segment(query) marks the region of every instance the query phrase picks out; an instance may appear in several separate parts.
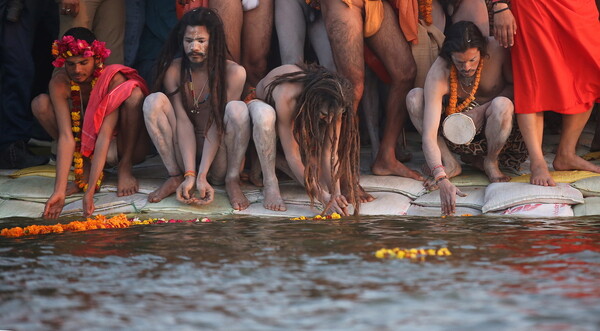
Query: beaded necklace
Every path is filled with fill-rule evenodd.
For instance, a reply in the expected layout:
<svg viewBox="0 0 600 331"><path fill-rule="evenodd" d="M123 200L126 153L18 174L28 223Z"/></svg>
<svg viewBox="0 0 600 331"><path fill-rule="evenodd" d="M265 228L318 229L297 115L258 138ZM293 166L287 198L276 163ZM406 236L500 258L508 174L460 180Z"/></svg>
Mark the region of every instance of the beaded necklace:
<svg viewBox="0 0 600 331"><path fill-rule="evenodd" d="M478 65L476 72L475 77L471 91L468 96L461 104L457 106L458 100L458 75L456 67L454 64L452 64L450 74L450 94L448 106L446 107L445 114L448 116L452 114L460 112L464 110L471 102L475 100L475 95L477 90L479 86L483 64L483 59L481 59Z"/></svg>
<svg viewBox="0 0 600 331"><path fill-rule="evenodd" d="M80 86L72 80L70 81L71 87L71 98L72 102L71 111L71 118L72 130L76 144L75 151L73 155L73 164L75 179L75 183L77 187L84 190L84 193L88 188L88 183L85 182L84 178L84 160L80 151L81 149L81 135L83 118L82 109L82 102ZM96 183L95 189L96 193L100 188L104 174L102 171ZM98 78L95 76L91 83L92 88L93 88ZM90 156L90 160L94 156Z"/></svg>

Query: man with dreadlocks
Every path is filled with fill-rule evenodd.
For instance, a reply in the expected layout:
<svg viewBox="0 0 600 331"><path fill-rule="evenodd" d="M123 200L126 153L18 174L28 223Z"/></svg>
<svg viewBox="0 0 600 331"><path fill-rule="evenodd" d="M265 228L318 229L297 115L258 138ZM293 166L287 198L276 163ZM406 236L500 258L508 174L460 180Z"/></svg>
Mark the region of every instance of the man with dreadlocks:
<svg viewBox="0 0 600 331"><path fill-rule="evenodd" d="M157 202L175 192L179 201L186 203L209 204L214 198L214 191L207 178L214 184L224 181L232 208L242 211L250 205L240 187L240 170L250 138L252 121L255 141L262 140L264 135L274 136L274 132L264 132L262 118L249 113L246 104L240 100L246 77L244 68L232 61L226 60L227 50L223 24L219 16L210 8L197 8L185 14L172 31L159 59L156 87L157 92L150 95L144 102L144 116L149 131L170 176L160 188L149 195L149 202ZM283 210L284 206L279 192L278 181L265 181L265 207L275 210ZM194 186L199 192L199 197L194 197Z"/></svg>
<svg viewBox="0 0 600 331"><path fill-rule="evenodd" d="M147 133L143 125L141 108L144 97L148 92L144 81L135 70L121 65L104 66L104 60L111 54L103 42L98 41L93 33L85 28L79 27L68 30L61 39L54 41L52 52L55 58L53 65L57 68L49 84L49 94L41 94L32 101L32 111L46 131L58 142L56 165L56 179L54 192L45 204L44 217L55 218L59 216L65 203L64 197L84 189L83 206L84 216L90 216L94 211L93 193L99 189L105 164L118 164L118 179L117 196L132 195L138 191L138 183L132 173L132 164L143 161L149 146ZM67 181L71 160L74 168L75 182L68 186Z"/></svg>
<svg viewBox="0 0 600 331"><path fill-rule="evenodd" d="M357 122L355 120L353 101L354 96L352 86L345 78L322 67L314 65L283 65L271 71L256 87L256 99L248 104L250 111L260 113L273 119L287 163L288 174L304 186L312 202L316 199L325 205L324 213L330 211L348 215L348 204L354 205L356 214L359 209L359 143ZM271 151L274 157L276 140L261 142L270 146L262 148ZM274 176L275 165L263 172L266 177Z"/></svg>
<svg viewBox="0 0 600 331"><path fill-rule="evenodd" d="M439 56L428 73L424 88L415 88L407 95L407 105L411 119L416 128L422 135L423 152L426 160L425 171L433 176L424 184L430 188L439 187L442 206L442 212L447 215L455 213L455 197L464 195L449 179L460 174L462 170L461 166L450 151L459 154L463 159L484 171L491 182L504 182L511 179L499 169L499 165L516 169L527 159L525 146L519 133L513 127L514 106L511 100L513 94L512 77L509 54L492 37L486 38L474 23L465 21L454 23L449 28ZM456 134L466 132L470 127L473 134L472 141L457 141ZM467 121L457 127L451 128L449 123L458 117ZM441 119L444 121L440 130ZM458 140L465 138L459 135Z"/></svg>

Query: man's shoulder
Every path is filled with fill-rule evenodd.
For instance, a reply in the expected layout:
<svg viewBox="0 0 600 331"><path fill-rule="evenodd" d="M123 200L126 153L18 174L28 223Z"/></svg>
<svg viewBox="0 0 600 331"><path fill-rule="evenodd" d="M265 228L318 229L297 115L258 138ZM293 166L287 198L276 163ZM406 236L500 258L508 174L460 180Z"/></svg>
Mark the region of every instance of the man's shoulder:
<svg viewBox="0 0 600 331"><path fill-rule="evenodd" d="M49 86L53 87L70 86L70 80L66 73L66 72L64 68L59 68L54 71L54 72L49 83Z"/></svg>
<svg viewBox="0 0 600 331"><path fill-rule="evenodd" d="M233 79L241 79L245 80L246 78L246 71L244 67L237 63L233 61L229 60L227 60L226 65L226 72L227 78L228 80Z"/></svg>

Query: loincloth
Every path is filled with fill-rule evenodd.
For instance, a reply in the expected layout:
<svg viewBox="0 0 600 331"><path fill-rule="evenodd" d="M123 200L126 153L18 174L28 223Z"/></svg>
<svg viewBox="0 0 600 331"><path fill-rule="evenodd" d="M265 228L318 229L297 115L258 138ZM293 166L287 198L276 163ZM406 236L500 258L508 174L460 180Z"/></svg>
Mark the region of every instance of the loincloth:
<svg viewBox="0 0 600 331"><path fill-rule="evenodd" d="M372 36L377 33L380 28L383 21L384 15L384 8L382 0L362 0L363 4L364 12L364 37L367 38ZM316 9L320 10L321 6L320 4L320 0L306 0L307 4ZM352 7L352 0L340 0L349 7Z"/></svg>

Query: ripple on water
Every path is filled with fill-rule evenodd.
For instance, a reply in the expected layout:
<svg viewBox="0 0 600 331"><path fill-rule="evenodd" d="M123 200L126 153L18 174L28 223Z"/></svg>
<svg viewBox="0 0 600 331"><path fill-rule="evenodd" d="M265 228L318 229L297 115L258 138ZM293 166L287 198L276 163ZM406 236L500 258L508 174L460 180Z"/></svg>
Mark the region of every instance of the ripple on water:
<svg viewBox="0 0 600 331"><path fill-rule="evenodd" d="M600 321L597 308L600 304L600 230L596 219L568 221L474 218L434 219L415 218L321 222L302 222L282 220L257 220L245 218L205 224L164 224L123 229L60 234L23 239L4 239L0 241L0 327L19 329L129 329L134 330L191 329L264 330L300 329L363 330L396 330L399 325L406 329L449 330L502 330L555 329L594 330ZM428 257L421 261L376 259L373 254L378 248L449 248L453 254L446 257Z"/></svg>

